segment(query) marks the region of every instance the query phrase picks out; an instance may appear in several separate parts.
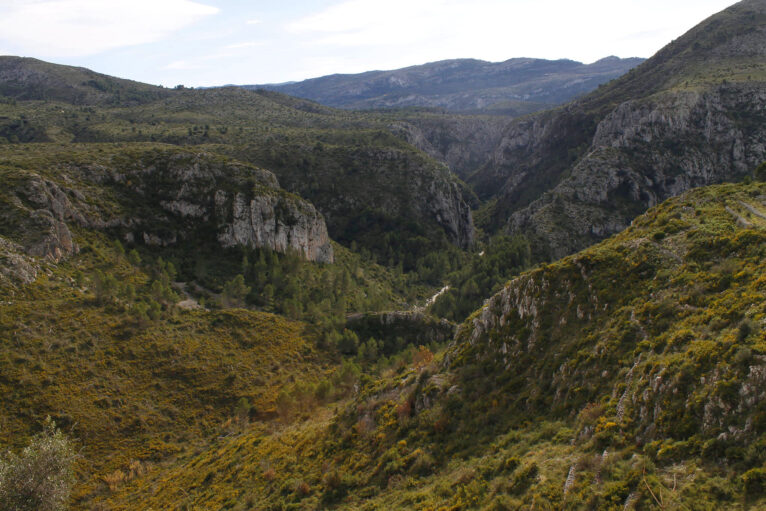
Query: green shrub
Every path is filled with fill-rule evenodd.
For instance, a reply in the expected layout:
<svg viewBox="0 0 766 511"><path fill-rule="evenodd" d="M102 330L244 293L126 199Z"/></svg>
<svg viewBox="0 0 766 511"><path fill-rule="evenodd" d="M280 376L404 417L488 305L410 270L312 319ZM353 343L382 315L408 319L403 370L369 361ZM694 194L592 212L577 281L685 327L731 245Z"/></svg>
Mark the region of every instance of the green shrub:
<svg viewBox="0 0 766 511"><path fill-rule="evenodd" d="M72 465L76 455L69 441L61 431L57 430L54 422L49 417L45 423L43 431L34 437L20 455L9 453L0 458L0 506L3 510L24 511L55 511L65 509L74 479Z"/></svg>
<svg viewBox="0 0 766 511"><path fill-rule="evenodd" d="M514 474L511 489L513 493L520 494L527 490L537 479L539 471L538 467L534 462L520 467Z"/></svg>
<svg viewBox="0 0 766 511"><path fill-rule="evenodd" d="M132 265L137 266L141 263L141 259L139 254L138 253L134 248L127 253L128 260Z"/></svg>
<svg viewBox="0 0 766 511"><path fill-rule="evenodd" d="M235 307L243 305L245 297L247 296L251 289L250 287L245 285L244 275L239 274L223 286L222 299L223 305L227 307Z"/></svg>
<svg viewBox="0 0 766 511"><path fill-rule="evenodd" d="M761 496L766 490L766 468L756 468L749 470L743 474L742 478L745 488L746 493L750 496Z"/></svg>

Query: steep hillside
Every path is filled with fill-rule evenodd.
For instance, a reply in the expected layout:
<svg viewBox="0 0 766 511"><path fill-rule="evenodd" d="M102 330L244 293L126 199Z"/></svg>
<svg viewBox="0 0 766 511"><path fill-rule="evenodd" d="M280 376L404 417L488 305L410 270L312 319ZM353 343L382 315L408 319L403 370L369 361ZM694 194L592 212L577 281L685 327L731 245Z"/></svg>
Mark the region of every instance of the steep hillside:
<svg viewBox="0 0 766 511"><path fill-rule="evenodd" d="M443 358L413 360L413 365L379 381L371 381L332 419L329 410L316 410L275 434L253 428L134 482L103 498L116 509L161 508L174 501L192 507L272 509L282 507L350 509L523 509L531 506L544 509L761 509L765 492L766 340L764 325L764 252L766 245L766 184L705 187L668 201L639 217L627 231L580 253L526 273L513 280L462 326Z"/></svg>
<svg viewBox="0 0 766 511"><path fill-rule="evenodd" d="M474 115L462 115L425 111L410 111L405 110L388 113L389 124L388 128L390 132L439 161L446 163L453 172L463 180L468 180L472 174L485 165L489 157L502 140L506 128L511 121L506 116Z"/></svg>
<svg viewBox="0 0 766 511"><path fill-rule="evenodd" d="M766 1L745 0L705 21L632 71L584 98L557 109L510 124L487 164L468 179L481 198L497 198L489 217L489 227L528 233L554 258L570 253L625 228L635 215L666 198L695 186L742 178L751 169L766 158L763 129L766 95Z"/></svg>
<svg viewBox="0 0 766 511"><path fill-rule="evenodd" d="M364 109L415 107L443 108L455 112L479 112L521 115L565 102L621 75L643 61L639 58L623 59L609 57L588 65L569 60L552 61L539 59L517 58L498 63L469 59L448 60L390 71L375 71L351 75L334 75L311 79L296 83L269 85L245 85L250 89L265 89L313 100L325 105L342 108Z"/></svg>

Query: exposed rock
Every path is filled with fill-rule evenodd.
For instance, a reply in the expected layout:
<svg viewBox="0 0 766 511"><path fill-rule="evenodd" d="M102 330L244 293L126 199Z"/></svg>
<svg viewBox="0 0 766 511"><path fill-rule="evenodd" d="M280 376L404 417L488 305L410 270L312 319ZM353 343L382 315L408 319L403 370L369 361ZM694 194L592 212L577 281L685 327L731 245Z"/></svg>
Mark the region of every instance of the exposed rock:
<svg viewBox="0 0 766 511"><path fill-rule="evenodd" d="M375 139L386 140L385 144L372 144L364 142L350 146L326 146L319 144L300 144L290 148L290 155L271 155L257 149L238 149L230 152L238 158L250 161L265 161L274 167L284 188L309 200L325 218L329 234L339 242L378 245L377 234L386 235L396 230L399 236L423 236L424 231L430 239L442 238L443 232L447 241L462 247L473 244L474 228L470 208L465 199L467 189L446 166L396 139L391 134L380 131Z"/></svg>
<svg viewBox="0 0 766 511"><path fill-rule="evenodd" d="M73 222L82 226L87 223L72 204L66 192L55 183L36 174L32 173L24 180L14 196L13 204L4 204L5 215L13 215L16 220L16 238L27 254L35 257L48 258L54 261L58 261L79 251L66 222Z"/></svg>
<svg viewBox="0 0 766 511"><path fill-rule="evenodd" d="M33 172L18 171L21 185L11 192L11 200L2 205L2 211L16 227L13 236L29 255L57 261L79 251L69 230L69 225L108 230L129 241L139 240L148 245L168 246L213 232L212 241L223 247L237 246L264 247L280 252L292 249L312 261L328 263L333 262L333 252L323 218L310 203L279 188L275 176L267 171L210 154L174 150L154 151L132 154L119 165L88 164L84 165L61 163L56 170L62 182L74 183L71 188L41 177ZM95 189L89 188L94 182L100 185Z"/></svg>
<svg viewBox="0 0 766 511"><path fill-rule="evenodd" d="M25 238L27 253L34 256L48 258L58 261L78 251L77 245L73 242L71 233L65 223L57 219L47 210L36 210L31 213L25 228L31 230Z"/></svg>
<svg viewBox="0 0 766 511"><path fill-rule="evenodd" d="M0 284L7 283L11 285L26 284L33 282L36 278L40 268L40 263L33 258L26 255L23 247L1 236L0 237Z"/></svg>
<svg viewBox="0 0 766 511"><path fill-rule="evenodd" d="M432 181L428 188L430 199L426 203L437 223L444 228L447 235L456 245L462 248L467 248L473 245L475 238L475 229L470 207L463 199L461 191L456 182L447 181L440 182Z"/></svg>
<svg viewBox="0 0 766 511"><path fill-rule="evenodd" d="M326 263L333 263L333 253L325 224L320 214L307 202L300 203L281 195L259 195L248 198L246 194L236 193L230 198L225 191L218 190L215 195L216 215L219 221L219 230L218 239L222 246L227 247L235 246L266 247L281 253L294 250L309 260Z"/></svg>
<svg viewBox="0 0 766 511"><path fill-rule="evenodd" d="M637 214L667 198L694 187L742 178L766 158L766 89L756 84L725 85L706 92L687 91L661 94L646 100L624 102L600 122L588 153L554 189L524 209L512 214L508 222L508 231L531 233L548 245L551 258L559 258L626 228Z"/></svg>
<svg viewBox="0 0 766 511"><path fill-rule="evenodd" d="M466 179L477 169L487 163L489 157L498 145L509 122L505 117L476 117L432 114L432 115L413 116L405 121L392 123L388 128L391 132L432 157L447 164L452 171L462 179Z"/></svg>

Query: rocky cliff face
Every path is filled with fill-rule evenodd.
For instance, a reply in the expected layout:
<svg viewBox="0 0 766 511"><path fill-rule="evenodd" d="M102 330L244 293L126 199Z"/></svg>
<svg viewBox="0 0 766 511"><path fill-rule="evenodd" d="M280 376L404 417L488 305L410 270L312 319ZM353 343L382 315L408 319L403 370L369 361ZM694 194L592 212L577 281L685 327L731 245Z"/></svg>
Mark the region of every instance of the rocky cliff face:
<svg viewBox="0 0 766 511"><path fill-rule="evenodd" d="M458 184L450 180L446 180L441 182L431 181L427 187L428 194L423 204L425 208L429 210L436 222L444 228L447 235L458 247L468 248L473 245L475 238L475 231L470 206L464 201L461 189Z"/></svg>
<svg viewBox="0 0 766 511"><path fill-rule="evenodd" d="M532 233L549 245L552 258L561 257L626 228L637 214L669 197L698 186L740 179L749 173L766 158L766 84L723 85L711 90L662 93L646 99L622 103L599 123L587 154L572 169L569 175L547 194L524 209L511 214L508 230Z"/></svg>
<svg viewBox="0 0 766 511"><path fill-rule="evenodd" d="M509 123L487 164L468 178L481 199L497 198L484 228L526 233L534 237L548 257L556 258L569 254L626 227L635 216L660 201L696 186L742 178L766 157L764 150L765 90L766 6L762 1L743 1L708 19L661 50L642 65L587 96L558 109Z"/></svg>
<svg viewBox="0 0 766 511"><path fill-rule="evenodd" d="M474 242L474 227L470 207L465 198L466 187L446 167L385 132L375 132L375 144L361 137L356 145L342 145L300 144L291 146L289 152L269 154L267 148L252 147L232 154L243 160L263 162L264 167L273 168L284 188L309 199L324 216L333 239L345 243L355 241L364 247L364 236L407 237L411 231L431 239L443 238L459 247L468 247Z"/></svg>
<svg viewBox="0 0 766 511"><path fill-rule="evenodd" d="M390 124L389 131L434 158L447 164L458 177L465 180L476 170L486 163L488 157L501 141L505 126L510 122L504 117L482 117L424 114L420 116L415 116Z"/></svg>
<svg viewBox="0 0 766 511"><path fill-rule="evenodd" d="M219 189L215 194L216 217L219 225L218 241L225 247L237 246L266 247L282 253L292 250L302 254L308 260L327 263L333 262L333 253L325 224L320 214L308 203L302 203L277 195L259 195L251 196L241 193L230 195Z"/></svg>
<svg viewBox="0 0 766 511"><path fill-rule="evenodd" d="M222 247L238 246L265 247L280 252L295 250L309 260L328 263L333 261L333 253L324 219L310 203L279 188L276 177L270 172L209 154L183 152L166 154L159 157L150 156L114 178L129 192L136 192L140 195L139 202L148 200L162 209L157 217L165 219L159 222L154 218L136 218L133 223L145 231L140 234L147 243L171 244L181 239L191 239L200 233L200 223L215 231L215 237Z"/></svg>
<svg viewBox="0 0 766 511"><path fill-rule="evenodd" d="M73 222L80 224L86 224L85 219L73 205L70 196L76 200L74 191L61 188L54 182L33 173L18 191L18 200L16 204L21 210L21 215L26 217L21 223L22 243L28 254L37 257L46 258L56 261L77 252L78 248L66 223Z"/></svg>
<svg viewBox="0 0 766 511"><path fill-rule="evenodd" d="M266 247L279 252L294 250L309 260L326 263L333 262L333 252L323 218L310 203L279 188L276 178L270 172L207 153L192 153L181 150L152 150L99 155L84 164L70 154L63 155L51 174L56 176L55 180L34 172L15 169L10 177L16 186L5 192L2 202L3 235L8 236L8 246L20 249L11 252L58 261L76 252L78 248L70 230L71 226L108 230L131 242L167 246L187 240L207 238L223 247L241 246Z"/></svg>
<svg viewBox="0 0 766 511"><path fill-rule="evenodd" d="M36 173L3 172L7 187L0 195L0 279L13 285L30 283L34 280L45 262L57 262L78 252L79 248L70 230L70 225L91 225L90 220L81 213L90 214L90 208L81 193L74 189L61 185Z"/></svg>

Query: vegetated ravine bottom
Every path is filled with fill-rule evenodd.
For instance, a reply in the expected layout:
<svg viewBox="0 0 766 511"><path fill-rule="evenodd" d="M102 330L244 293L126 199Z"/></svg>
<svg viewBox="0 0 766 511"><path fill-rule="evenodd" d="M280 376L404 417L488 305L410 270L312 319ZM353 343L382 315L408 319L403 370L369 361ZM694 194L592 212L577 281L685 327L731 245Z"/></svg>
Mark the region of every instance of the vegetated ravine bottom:
<svg viewBox="0 0 766 511"><path fill-rule="evenodd" d="M520 118L498 108L473 114L427 109L342 111L274 92L239 89L166 89L30 59L0 57L0 443L13 454L0 454L0 509L323 509L764 509L766 482L766 201L765 132L766 1L745 0L708 19L628 73L560 107ZM28 465L32 478L15 477L44 447L73 460L74 479L51 466L47 483L25 498L19 488L43 474L45 463ZM63 434L53 437L49 416Z"/></svg>

